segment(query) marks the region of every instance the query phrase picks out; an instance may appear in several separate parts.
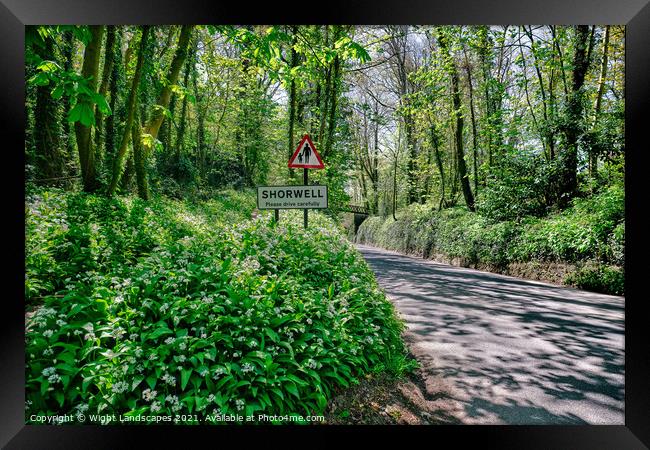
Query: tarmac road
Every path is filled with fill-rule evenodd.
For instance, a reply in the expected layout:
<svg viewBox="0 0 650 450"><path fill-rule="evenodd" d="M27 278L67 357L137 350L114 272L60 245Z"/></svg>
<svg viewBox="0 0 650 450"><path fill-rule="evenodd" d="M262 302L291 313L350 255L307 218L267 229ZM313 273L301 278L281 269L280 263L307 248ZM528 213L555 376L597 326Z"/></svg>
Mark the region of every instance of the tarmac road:
<svg viewBox="0 0 650 450"><path fill-rule="evenodd" d="M624 297L605 295L438 263L367 246L357 246L409 328L405 338L427 375L428 394L451 399L456 406L453 414L464 424L624 424Z"/></svg>

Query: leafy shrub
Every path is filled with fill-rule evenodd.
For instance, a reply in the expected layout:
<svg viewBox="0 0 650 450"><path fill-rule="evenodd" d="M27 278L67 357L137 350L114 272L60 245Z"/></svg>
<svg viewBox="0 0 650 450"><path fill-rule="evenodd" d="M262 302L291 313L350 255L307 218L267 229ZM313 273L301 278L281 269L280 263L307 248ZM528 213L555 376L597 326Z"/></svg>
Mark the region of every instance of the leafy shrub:
<svg viewBox="0 0 650 450"><path fill-rule="evenodd" d="M232 193L211 201L190 205L160 200L147 207L135 200L109 201L86 195L72 195L71 202L80 201L79 215L67 217L71 228L87 229L101 216L115 227L116 237L105 242L90 233L89 242L97 242L97 248L81 246L93 269L73 274L71 266L61 269L69 278L66 285L54 292L64 298L48 296L31 321L26 338L27 415L72 413L157 414L273 414L315 414L323 411L332 392L356 382L360 376L373 370L389 370L398 374L409 368L400 334L403 326L364 261L326 217L312 213L309 230L302 230L301 213L285 213L280 224L273 224L267 216L243 222L240 213L253 203ZM104 251L119 249L108 258L120 262L112 265L100 257ZM111 216L97 213L106 209L104 203L117 206ZM141 220L149 224L139 236L135 226ZM33 239L41 244L56 233ZM138 252L125 251L142 241ZM100 205L90 213L87 205ZM216 218L226 218L233 223L224 223Z"/></svg>
<svg viewBox="0 0 650 450"><path fill-rule="evenodd" d="M529 216L541 216L547 213L547 205L551 199L550 194L553 190L553 184L559 172L557 161L548 162L542 155L513 154L503 160L498 175L492 176L478 198L478 207L482 214L488 219L494 222L520 219Z"/></svg>
<svg viewBox="0 0 650 450"><path fill-rule="evenodd" d="M607 263L609 255L620 261L624 259L620 243L624 241L624 227L620 228L624 220L624 189L620 186L613 186L603 192L588 199L576 199L572 207L562 212L543 219L528 219L513 249L513 259L520 261L526 261L532 259L574 262L590 259L596 259ZM615 229L618 237L610 236ZM617 247L612 249L611 244Z"/></svg>
<svg viewBox="0 0 650 450"><path fill-rule="evenodd" d="M595 267L585 267L568 276L566 280L567 284L573 285L579 288L594 291L615 295L624 295L625 290L624 273L624 268L612 266L598 265Z"/></svg>

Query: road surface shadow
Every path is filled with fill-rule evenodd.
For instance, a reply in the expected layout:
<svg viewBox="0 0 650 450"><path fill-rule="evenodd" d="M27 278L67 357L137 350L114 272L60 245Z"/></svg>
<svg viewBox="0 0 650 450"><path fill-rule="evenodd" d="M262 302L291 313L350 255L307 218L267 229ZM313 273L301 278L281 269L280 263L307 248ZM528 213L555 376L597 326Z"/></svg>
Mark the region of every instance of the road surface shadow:
<svg viewBox="0 0 650 450"><path fill-rule="evenodd" d="M383 287L408 325L407 339L413 352L431 376L450 381L451 397L462 405L460 417L464 423L539 424L624 424L624 298L599 294L421 260L366 246L358 246Z"/></svg>

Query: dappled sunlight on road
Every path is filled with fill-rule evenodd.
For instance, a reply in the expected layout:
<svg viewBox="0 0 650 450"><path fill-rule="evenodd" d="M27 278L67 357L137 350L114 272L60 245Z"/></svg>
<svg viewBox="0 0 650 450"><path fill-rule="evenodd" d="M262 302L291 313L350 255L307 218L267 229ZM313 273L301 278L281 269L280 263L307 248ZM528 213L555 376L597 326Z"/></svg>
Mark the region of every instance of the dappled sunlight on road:
<svg viewBox="0 0 650 450"><path fill-rule="evenodd" d="M441 377L451 389L450 395L462 405L461 420L466 423L543 424L624 424L624 298L599 294L436 263L366 246L358 246L384 288L408 324L408 336L414 353L432 376Z"/></svg>

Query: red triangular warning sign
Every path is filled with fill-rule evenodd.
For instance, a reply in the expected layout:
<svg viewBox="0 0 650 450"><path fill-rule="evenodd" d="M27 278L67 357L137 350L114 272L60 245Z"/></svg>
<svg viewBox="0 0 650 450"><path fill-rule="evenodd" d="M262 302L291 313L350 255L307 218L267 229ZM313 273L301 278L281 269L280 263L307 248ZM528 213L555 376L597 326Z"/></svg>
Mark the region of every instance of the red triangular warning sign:
<svg viewBox="0 0 650 450"><path fill-rule="evenodd" d="M307 134L305 134L293 154L288 163L288 167L293 168L322 169L324 168L324 164L312 141Z"/></svg>

